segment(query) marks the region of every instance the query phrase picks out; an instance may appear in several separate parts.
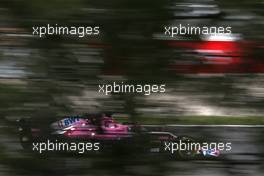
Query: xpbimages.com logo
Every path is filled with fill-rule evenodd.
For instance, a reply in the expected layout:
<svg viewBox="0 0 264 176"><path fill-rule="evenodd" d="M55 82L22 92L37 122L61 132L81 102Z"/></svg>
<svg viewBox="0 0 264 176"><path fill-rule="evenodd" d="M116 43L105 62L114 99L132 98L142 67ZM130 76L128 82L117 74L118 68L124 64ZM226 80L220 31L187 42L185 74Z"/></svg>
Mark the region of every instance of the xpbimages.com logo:
<svg viewBox="0 0 264 176"><path fill-rule="evenodd" d="M93 26L95 27L89 26L79 26L77 27L73 26L67 27L69 26L58 26L58 24L52 25L48 24L45 26L36 26L32 27L32 35L36 35L37 36L42 37L46 35L75 35L81 38L87 36L95 35L99 35L100 34L100 30L99 26Z"/></svg>
<svg viewBox="0 0 264 176"><path fill-rule="evenodd" d="M33 142L32 145L32 151L35 151L41 154L42 153L46 151L61 152L59 151L68 152L76 152L80 154L82 154L89 151L96 151L100 150L100 143L95 143L87 142L89 143L81 142L69 142L71 143L64 142L52 141L48 140L44 142Z"/></svg>
<svg viewBox="0 0 264 176"><path fill-rule="evenodd" d="M104 93L102 94L108 95L111 93L142 93L145 95L149 95L152 93L164 93L166 90L166 85L164 84L156 85L158 84L145 84L143 85L139 84L133 85L135 84L124 84L123 82L119 83L113 82L113 84L104 84L98 85L99 90L97 91L100 93Z"/></svg>
<svg viewBox="0 0 264 176"><path fill-rule="evenodd" d="M202 150L200 149L207 151L205 150L215 149L221 151L231 151L232 147L232 143L230 142L201 142L203 143L188 141L184 141L180 140L179 142L164 142L164 151L171 152L169 153L173 154L178 151L195 151Z"/></svg>

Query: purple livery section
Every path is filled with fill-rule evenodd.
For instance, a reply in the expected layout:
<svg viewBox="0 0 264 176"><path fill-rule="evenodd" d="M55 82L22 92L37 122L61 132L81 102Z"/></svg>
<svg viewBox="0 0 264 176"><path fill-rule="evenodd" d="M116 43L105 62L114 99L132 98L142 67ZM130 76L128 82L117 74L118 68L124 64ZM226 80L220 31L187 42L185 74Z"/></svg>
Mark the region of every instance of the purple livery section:
<svg viewBox="0 0 264 176"><path fill-rule="evenodd" d="M179 144L193 142L195 141L191 138L186 136L178 136L166 131L149 131L143 126L135 124L124 124L120 123L110 116L102 113L98 115L84 115L68 116L64 117L60 120L51 123L45 128L41 128L28 123L24 120L20 120L19 125L20 142L24 148L30 148L33 142L49 141L56 141L70 142L74 141L99 142L103 146L115 146L115 144L122 144L122 146L139 146L142 151L150 153L163 153L186 159L190 159L198 157L208 158L209 157L218 157L220 153L217 149L210 149L206 150L202 149L194 150L179 150L171 153L166 151L164 147L164 143L169 142L174 146L179 143Z"/></svg>

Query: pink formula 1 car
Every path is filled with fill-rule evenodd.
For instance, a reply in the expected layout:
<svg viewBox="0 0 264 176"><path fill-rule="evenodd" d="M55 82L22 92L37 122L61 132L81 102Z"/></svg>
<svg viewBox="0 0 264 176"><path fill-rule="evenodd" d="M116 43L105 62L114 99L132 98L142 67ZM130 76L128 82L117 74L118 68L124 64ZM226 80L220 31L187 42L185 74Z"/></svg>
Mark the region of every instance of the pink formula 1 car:
<svg viewBox="0 0 264 176"><path fill-rule="evenodd" d="M127 125L119 123L113 119L110 115L102 114L95 114L91 115L80 115L64 117L63 119L49 124L48 127L39 122L35 124L24 119L19 120L18 130L19 130L20 141L24 149L32 149L32 144L38 142L49 141L78 142L82 141L89 142L99 142L104 147L101 147L102 151L108 151L117 146L128 147L132 147L138 151L143 151L149 153L164 153L171 154L170 151L166 151L166 143L170 142L175 144L181 142L190 142L195 140L185 136L177 136L171 133L162 131L160 132L149 132L144 127L137 125ZM186 159L190 159L202 156L203 157L214 157L219 155L218 151L212 150L195 149L195 150L178 151L173 154L178 157Z"/></svg>

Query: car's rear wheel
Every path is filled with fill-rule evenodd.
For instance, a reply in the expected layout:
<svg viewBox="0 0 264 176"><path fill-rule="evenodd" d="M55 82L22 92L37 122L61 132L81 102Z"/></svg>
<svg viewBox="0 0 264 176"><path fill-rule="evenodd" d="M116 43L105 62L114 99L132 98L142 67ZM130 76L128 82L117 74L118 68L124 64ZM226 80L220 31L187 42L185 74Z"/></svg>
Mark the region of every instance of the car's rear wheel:
<svg viewBox="0 0 264 176"><path fill-rule="evenodd" d="M20 136L20 142L24 150L25 149L31 149L32 145L32 139L31 135L25 133L21 133Z"/></svg>

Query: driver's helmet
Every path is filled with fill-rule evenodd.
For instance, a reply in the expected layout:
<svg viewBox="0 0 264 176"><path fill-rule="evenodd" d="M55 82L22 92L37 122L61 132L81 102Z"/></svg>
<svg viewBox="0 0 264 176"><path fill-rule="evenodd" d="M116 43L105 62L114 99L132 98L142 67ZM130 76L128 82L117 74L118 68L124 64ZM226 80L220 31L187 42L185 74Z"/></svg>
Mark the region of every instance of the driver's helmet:
<svg viewBox="0 0 264 176"><path fill-rule="evenodd" d="M102 126L108 128L115 128L116 126L116 124L112 117L103 117L101 123Z"/></svg>

